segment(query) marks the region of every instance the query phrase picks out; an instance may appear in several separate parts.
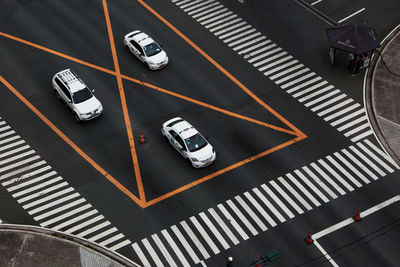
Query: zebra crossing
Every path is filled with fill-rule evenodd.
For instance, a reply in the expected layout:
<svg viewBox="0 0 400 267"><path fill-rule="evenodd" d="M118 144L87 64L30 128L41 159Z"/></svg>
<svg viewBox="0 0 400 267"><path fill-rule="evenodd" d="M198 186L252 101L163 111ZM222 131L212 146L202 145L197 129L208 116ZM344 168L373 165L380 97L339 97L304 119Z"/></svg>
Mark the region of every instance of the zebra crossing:
<svg viewBox="0 0 400 267"><path fill-rule="evenodd" d="M198 22L251 64L259 71L290 95L324 120L353 142L357 142L373 134L368 121L364 107L351 98L340 90L336 88L310 69L305 66L287 52L217 1L211 0L197 0L193 1L181 0L170 0L176 5Z"/></svg>
<svg viewBox="0 0 400 267"><path fill-rule="evenodd" d="M60 231L83 238L115 251L132 243L128 239L89 203L55 171L37 154L35 150L31 147L0 117L0 183L33 218L40 226Z"/></svg>
<svg viewBox="0 0 400 267"><path fill-rule="evenodd" d="M316 161L263 184L225 201L180 222L140 240L131 245L141 262L144 266L189 266L201 264L205 267L204 261L234 246L293 218L333 200L400 169L398 165L375 144L366 138Z"/></svg>

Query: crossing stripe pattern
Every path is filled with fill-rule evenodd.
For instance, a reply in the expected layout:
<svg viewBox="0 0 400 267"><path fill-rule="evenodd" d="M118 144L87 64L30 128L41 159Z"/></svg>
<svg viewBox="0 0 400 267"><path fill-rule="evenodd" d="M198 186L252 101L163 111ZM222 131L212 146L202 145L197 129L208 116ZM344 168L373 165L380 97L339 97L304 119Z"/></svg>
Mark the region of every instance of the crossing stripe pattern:
<svg viewBox="0 0 400 267"><path fill-rule="evenodd" d="M144 266L189 266L200 263L248 239L304 213L333 200L400 169L398 165L377 146L367 138L350 146L272 180L225 201L198 214L160 231L133 244L132 247Z"/></svg>
<svg viewBox="0 0 400 267"><path fill-rule="evenodd" d="M40 226L78 236L115 251L132 243L121 233L102 215L59 175L52 168L46 161L39 156L33 148L29 145L0 117L0 183L33 218Z"/></svg>
<svg viewBox="0 0 400 267"><path fill-rule="evenodd" d="M324 120L353 142L358 142L373 133L368 121L364 107L312 71L280 47L216 0L198 0L194 1L180 0L170 0L176 5L198 22L259 71L290 95Z"/></svg>

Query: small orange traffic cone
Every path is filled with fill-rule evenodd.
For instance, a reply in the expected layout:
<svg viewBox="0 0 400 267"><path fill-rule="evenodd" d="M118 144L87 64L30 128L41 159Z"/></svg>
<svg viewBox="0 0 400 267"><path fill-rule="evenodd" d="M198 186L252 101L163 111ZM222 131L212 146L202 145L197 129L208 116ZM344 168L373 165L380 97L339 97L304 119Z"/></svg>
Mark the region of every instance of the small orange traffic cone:
<svg viewBox="0 0 400 267"><path fill-rule="evenodd" d="M145 139L142 133L141 132L139 141L141 144L145 143Z"/></svg>
<svg viewBox="0 0 400 267"><path fill-rule="evenodd" d="M303 240L308 244L312 244L313 242L313 240L311 236L311 231L309 231L307 237Z"/></svg>
<svg viewBox="0 0 400 267"><path fill-rule="evenodd" d="M354 221L358 222L361 221L360 211L360 207L357 211L357 212L353 217Z"/></svg>

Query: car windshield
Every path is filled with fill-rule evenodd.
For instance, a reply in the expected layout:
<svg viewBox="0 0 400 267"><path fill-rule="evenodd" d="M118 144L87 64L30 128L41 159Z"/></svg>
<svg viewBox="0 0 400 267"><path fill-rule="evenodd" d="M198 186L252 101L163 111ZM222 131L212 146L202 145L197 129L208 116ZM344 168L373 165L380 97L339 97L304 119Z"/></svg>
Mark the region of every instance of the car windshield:
<svg viewBox="0 0 400 267"><path fill-rule="evenodd" d="M150 44L143 47L144 53L149 57L157 54L161 52L162 51L158 44L154 42Z"/></svg>
<svg viewBox="0 0 400 267"><path fill-rule="evenodd" d="M190 152L193 152L199 150L204 147L208 144L206 140L198 133L184 140Z"/></svg>
<svg viewBox="0 0 400 267"><path fill-rule="evenodd" d="M74 93L73 93L72 97L74 102L75 103L77 104L85 101L89 99L94 96L93 95L92 93L86 86L85 88Z"/></svg>

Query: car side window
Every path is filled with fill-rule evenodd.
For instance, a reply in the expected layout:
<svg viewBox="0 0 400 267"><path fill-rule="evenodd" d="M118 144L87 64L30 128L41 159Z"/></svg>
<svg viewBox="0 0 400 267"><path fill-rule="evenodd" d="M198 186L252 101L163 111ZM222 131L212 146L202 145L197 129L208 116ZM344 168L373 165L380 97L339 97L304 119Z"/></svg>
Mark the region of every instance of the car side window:
<svg viewBox="0 0 400 267"><path fill-rule="evenodd" d="M142 49L139 44L132 40L131 43L142 55L143 53Z"/></svg>
<svg viewBox="0 0 400 267"><path fill-rule="evenodd" d="M55 78L55 81L60 88L64 93L69 100L71 100L71 98L70 94L68 90L62 82L57 78Z"/></svg>
<svg viewBox="0 0 400 267"><path fill-rule="evenodd" d="M187 150L186 149L185 145L181 137L179 136L180 135L176 136L177 143L178 142L181 146L183 150Z"/></svg>

